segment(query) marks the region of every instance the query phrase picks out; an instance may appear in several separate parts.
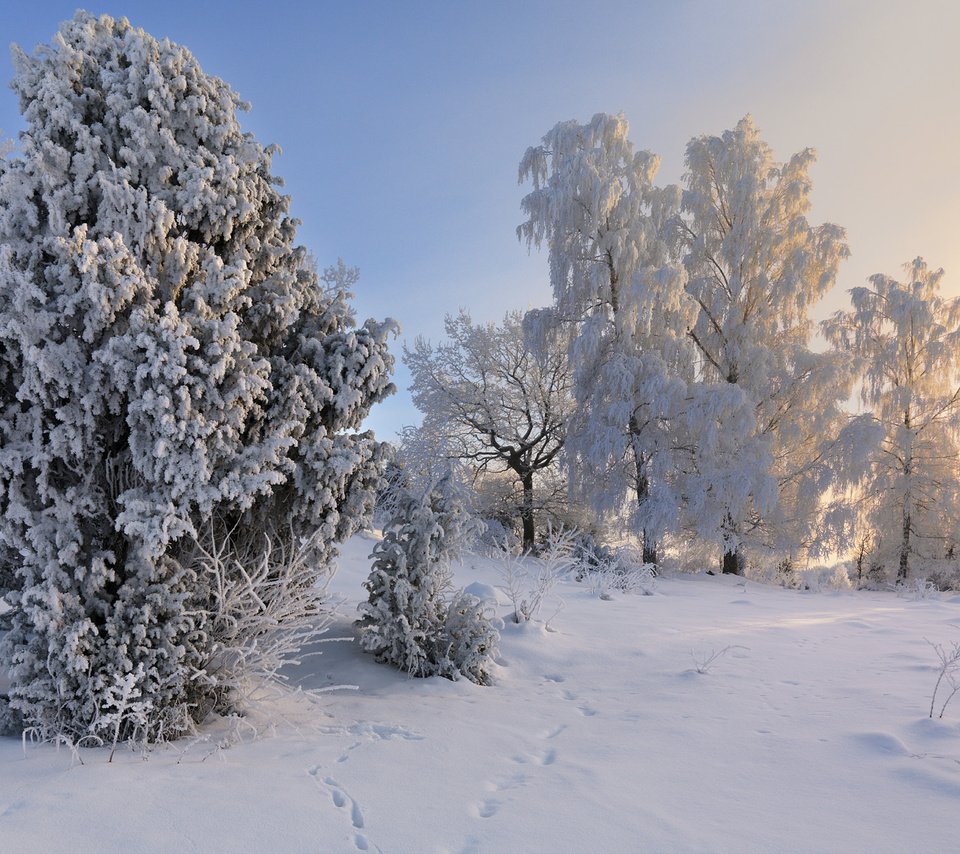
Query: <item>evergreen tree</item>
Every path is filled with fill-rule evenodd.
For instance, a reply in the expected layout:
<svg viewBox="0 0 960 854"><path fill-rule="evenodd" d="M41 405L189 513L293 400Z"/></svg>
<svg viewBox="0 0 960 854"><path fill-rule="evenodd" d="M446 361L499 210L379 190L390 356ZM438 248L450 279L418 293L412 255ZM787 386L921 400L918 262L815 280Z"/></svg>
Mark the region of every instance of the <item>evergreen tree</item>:
<svg viewBox="0 0 960 854"><path fill-rule="evenodd" d="M296 224L271 169L272 151L241 130L236 113L246 107L223 81L203 73L190 51L117 20L79 13L31 56L16 49L14 82L27 128L19 137L19 156L0 160L0 592L12 609L0 661L11 673L10 707L41 734L93 739L119 685L149 711L146 736L176 735L224 694L214 678L196 678L215 654L206 608L211 596L202 558L204 533L213 530L223 554L248 555L271 537L310 538L314 571L321 576L336 541L350 535L371 504L381 468L382 447L359 427L371 405L391 392L386 341L391 326L370 321L358 328L347 301L356 273L340 265L319 278L305 250L295 244Z"/></svg>
<svg viewBox="0 0 960 854"><path fill-rule="evenodd" d="M449 474L418 495L400 486L393 503L395 514L371 556L374 565L364 585L369 594L368 601L360 605L361 618L357 621L361 647L379 660L419 677L439 675L454 679L462 675L481 684L488 684L490 664L495 656L499 637L478 599L463 592L448 600L451 585L450 562L476 528L465 509L465 490Z"/></svg>

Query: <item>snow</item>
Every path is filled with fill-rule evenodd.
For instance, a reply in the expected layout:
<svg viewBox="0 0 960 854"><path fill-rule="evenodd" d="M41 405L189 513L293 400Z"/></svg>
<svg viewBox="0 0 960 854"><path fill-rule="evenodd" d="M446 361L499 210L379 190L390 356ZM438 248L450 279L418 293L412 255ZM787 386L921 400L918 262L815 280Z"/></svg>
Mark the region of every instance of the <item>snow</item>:
<svg viewBox="0 0 960 854"><path fill-rule="evenodd" d="M287 698L270 708L284 717L274 731L217 748L230 729L226 721L209 725L200 739L153 749L145 762L137 751L85 750L81 766L64 750L0 738L0 836L3 850L352 852L759 851L945 851L958 845L954 816L960 793L960 705L949 706L943 721L927 718L937 659L925 639L946 643L959 639L960 595L913 601L885 593L805 593L760 585L740 578L687 575L661 578L654 596L620 595L604 602L574 580L559 583L542 611L550 623L505 624L494 688L440 679L415 680L374 661L353 643L328 643L295 674L305 687L356 685L324 696L322 711ZM333 588L346 598L337 627L348 635L369 566L370 539L356 536L346 544ZM455 568L457 584L499 585L495 561L470 555ZM696 671L714 652L719 653L703 674Z"/></svg>

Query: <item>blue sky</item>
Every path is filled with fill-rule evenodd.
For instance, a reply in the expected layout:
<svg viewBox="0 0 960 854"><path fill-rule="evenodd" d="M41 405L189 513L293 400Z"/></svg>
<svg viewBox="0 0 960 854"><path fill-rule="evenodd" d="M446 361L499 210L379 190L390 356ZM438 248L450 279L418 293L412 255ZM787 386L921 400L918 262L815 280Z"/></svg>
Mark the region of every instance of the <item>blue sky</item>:
<svg viewBox="0 0 960 854"><path fill-rule="evenodd" d="M521 217L517 167L523 151L560 119L588 120L597 111L626 113L634 144L662 155L661 180L679 180L685 143L696 134L721 132L750 111L780 159L807 145L817 148L813 218L846 226L853 255L818 316L844 305L844 291L874 272L896 273L900 264L919 254L946 268L946 290L960 295L960 48L960 4L943 0L910 3L815 0L804 2L542 2L338 3L168 2L106 2L89 11L126 17L157 37L166 36L189 47L207 71L225 78L254 108L242 121L264 143L277 142L284 153L274 161L303 223L299 237L323 265L340 257L362 270L355 303L361 316L395 317L408 337L441 335L444 314L465 307L479 320L497 320L506 310L539 306L549 301L545 258L519 245L513 232ZM77 3L1 1L2 36L28 49L52 37L59 22L72 15ZM419 418L406 393L407 375L397 361L399 394L376 409L369 422L384 438ZM14 96L4 88L0 92L0 127L11 136L21 127Z"/></svg>

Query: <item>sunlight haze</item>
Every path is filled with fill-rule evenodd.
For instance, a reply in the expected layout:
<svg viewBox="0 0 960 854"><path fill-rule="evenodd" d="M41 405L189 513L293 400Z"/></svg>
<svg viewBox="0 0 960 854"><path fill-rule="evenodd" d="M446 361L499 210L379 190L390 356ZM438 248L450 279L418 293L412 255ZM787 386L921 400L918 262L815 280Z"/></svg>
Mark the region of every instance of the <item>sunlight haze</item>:
<svg viewBox="0 0 960 854"><path fill-rule="evenodd" d="M499 320L507 310L539 307L549 302L546 257L521 246L515 235L525 188L517 185L517 165L525 150L561 119L585 121L598 112L626 114L635 146L661 155L660 183L679 181L685 144L694 135L722 133L750 112L780 161L806 146L817 149L811 222L832 221L846 228L852 256L842 267L837 287L815 314L818 319L845 305L845 291L876 271L897 275L901 265L919 255L946 270L945 293L960 296L960 174L952 165L959 149L960 5L950 2L523 3L448 4L442 3L272 4L267 15L261 3L111 2L90 10L126 17L152 34L186 44L207 71L220 75L253 106L243 123L261 140L278 142L283 152L274 162L302 222L300 238L323 266L341 258L362 270L356 302L360 316L396 317L406 339L441 336L443 316L466 306L478 320ZM73 15L75 1L4 5L3 36L28 50L52 37L60 21ZM374 409L369 422L384 438L420 418L404 388L410 380L398 357L397 395ZM12 136L21 126L14 95L0 91L0 129Z"/></svg>

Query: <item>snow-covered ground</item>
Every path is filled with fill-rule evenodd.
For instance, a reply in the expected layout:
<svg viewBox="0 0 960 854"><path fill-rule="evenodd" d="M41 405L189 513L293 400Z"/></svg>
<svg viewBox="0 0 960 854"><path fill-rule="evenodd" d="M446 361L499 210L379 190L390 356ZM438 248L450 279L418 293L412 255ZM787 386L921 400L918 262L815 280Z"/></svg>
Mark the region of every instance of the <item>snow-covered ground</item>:
<svg viewBox="0 0 960 854"><path fill-rule="evenodd" d="M549 625L505 626L496 687L409 678L371 660L352 643L329 643L301 672L306 687L351 683L358 689L328 695L323 714L287 700L276 706L286 717L273 734L218 749L223 732L211 726L208 740L159 747L143 762L140 753L120 750L111 765L104 751L88 751L78 766L67 751L0 739L0 850L14 852L482 852L939 852L960 849L960 699L940 721L926 718L937 669L930 641L960 641L960 596L914 602L878 593L800 593L724 577L687 576L661 579L655 596L625 595L603 602L574 581L558 585L544 615L565 604ZM338 633L347 634L368 568L369 539L348 542L333 587L348 599ZM470 557L457 570L457 583L499 583L492 561ZM725 648L704 674L695 666Z"/></svg>

